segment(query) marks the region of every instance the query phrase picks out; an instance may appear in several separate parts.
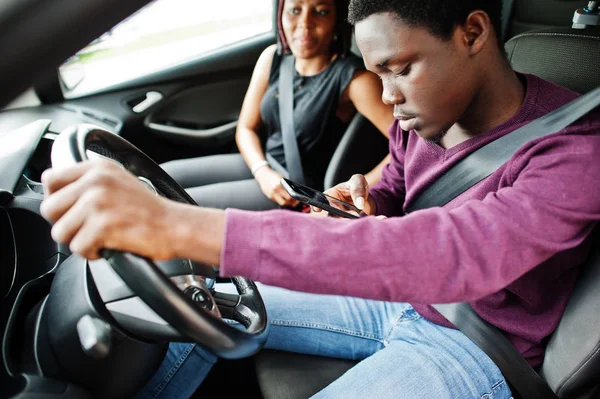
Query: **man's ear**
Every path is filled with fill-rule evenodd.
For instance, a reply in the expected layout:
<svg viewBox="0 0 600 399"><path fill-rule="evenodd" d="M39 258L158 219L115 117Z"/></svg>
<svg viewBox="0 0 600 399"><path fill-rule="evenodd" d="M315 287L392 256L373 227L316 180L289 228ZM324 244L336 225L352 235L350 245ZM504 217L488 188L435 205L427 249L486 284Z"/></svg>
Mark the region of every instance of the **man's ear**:
<svg viewBox="0 0 600 399"><path fill-rule="evenodd" d="M463 43L468 49L469 55L476 55L483 49L489 40L491 40L494 34L493 28L489 16L483 11L478 10L471 13L462 25L462 31L463 35L462 39Z"/></svg>

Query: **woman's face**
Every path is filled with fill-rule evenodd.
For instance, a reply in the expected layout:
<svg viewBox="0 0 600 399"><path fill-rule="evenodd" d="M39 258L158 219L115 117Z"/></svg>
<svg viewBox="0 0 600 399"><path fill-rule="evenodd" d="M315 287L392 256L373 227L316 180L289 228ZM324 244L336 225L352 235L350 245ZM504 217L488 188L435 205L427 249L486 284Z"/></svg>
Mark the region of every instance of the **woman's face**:
<svg viewBox="0 0 600 399"><path fill-rule="evenodd" d="M298 58L311 58L317 56L326 55L330 53L336 26L336 10L334 0L285 0L282 16L282 26L288 44L293 54Z"/></svg>

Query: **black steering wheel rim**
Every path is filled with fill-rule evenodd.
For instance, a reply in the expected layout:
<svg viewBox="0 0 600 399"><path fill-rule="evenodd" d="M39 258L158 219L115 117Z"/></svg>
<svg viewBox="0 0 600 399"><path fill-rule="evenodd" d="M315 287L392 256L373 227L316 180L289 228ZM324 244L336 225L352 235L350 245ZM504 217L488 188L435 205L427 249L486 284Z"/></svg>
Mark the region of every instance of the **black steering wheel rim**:
<svg viewBox="0 0 600 399"><path fill-rule="evenodd" d="M238 358L250 356L264 346L268 333L268 325L265 307L259 292L253 281L242 277L231 277L239 295L237 301L228 305L218 304L219 306L227 306L226 313L246 327L245 331L232 326L201 308L180 290L160 269L154 262L134 254L115 251L103 251L103 255L122 279L143 301L174 328L186 337L202 345L220 357L227 358ZM81 124L69 128L60 134L53 145L51 157L53 166L73 164L88 160L87 150L118 162L135 175L149 180L165 197L179 202L196 205L194 201L181 186L144 153L127 141L119 136L93 125Z"/></svg>

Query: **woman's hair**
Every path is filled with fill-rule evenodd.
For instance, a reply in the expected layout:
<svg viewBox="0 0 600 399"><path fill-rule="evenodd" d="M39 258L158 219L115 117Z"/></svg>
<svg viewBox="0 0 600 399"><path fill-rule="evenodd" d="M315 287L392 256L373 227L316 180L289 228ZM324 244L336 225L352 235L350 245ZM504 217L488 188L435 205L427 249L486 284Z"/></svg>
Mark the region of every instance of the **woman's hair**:
<svg viewBox="0 0 600 399"><path fill-rule="evenodd" d="M403 22L412 26L425 27L429 32L443 40L449 40L457 26L465 22L470 13L476 10L482 10L487 13L495 30L496 36L500 44L502 0L351 0L348 17L351 24L355 24L374 14L389 12L396 14Z"/></svg>
<svg viewBox="0 0 600 399"><path fill-rule="evenodd" d="M347 22L348 4L348 0L334 0L336 11L336 18L335 39L333 43L333 52L338 54L343 57L350 51L351 44L352 26ZM282 17L284 10L284 6L285 0L279 0L277 19L277 26L278 30L277 39L277 48L279 54L292 54L283 31L282 22Z"/></svg>

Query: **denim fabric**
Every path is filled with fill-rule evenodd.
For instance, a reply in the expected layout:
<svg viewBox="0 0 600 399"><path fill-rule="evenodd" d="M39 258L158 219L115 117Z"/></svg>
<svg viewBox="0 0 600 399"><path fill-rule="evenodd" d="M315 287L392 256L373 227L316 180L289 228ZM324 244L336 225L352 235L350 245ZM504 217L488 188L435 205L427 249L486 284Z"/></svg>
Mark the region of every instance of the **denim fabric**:
<svg viewBox="0 0 600 399"><path fill-rule="evenodd" d="M315 398L485 398L511 398L511 392L499 369L487 356L460 331L436 325L421 317L409 304L384 302L337 296L306 294L268 286L258 285L267 309L271 327L266 348L346 359L361 360L358 364L315 396ZM170 346L168 355L157 373L138 397L188 398L205 377L215 360L214 356L194 344L175 343ZM230 291L230 287L219 286L218 291Z"/></svg>
<svg viewBox="0 0 600 399"><path fill-rule="evenodd" d="M167 353L163 362L157 371L146 385L136 396L136 398L188 398L194 393L211 369L217 359L215 355L205 349L194 343L171 343Z"/></svg>

